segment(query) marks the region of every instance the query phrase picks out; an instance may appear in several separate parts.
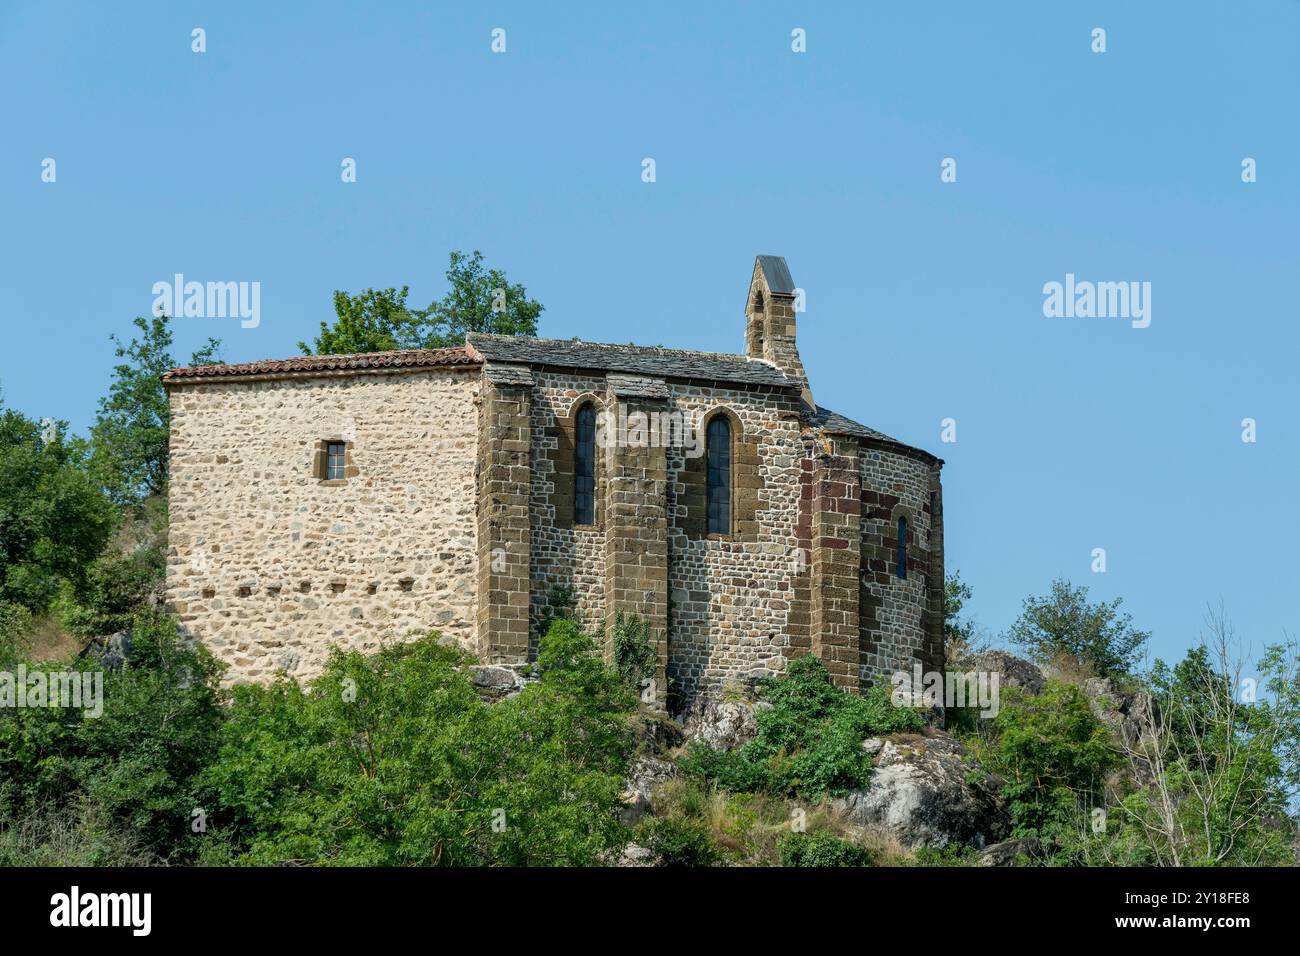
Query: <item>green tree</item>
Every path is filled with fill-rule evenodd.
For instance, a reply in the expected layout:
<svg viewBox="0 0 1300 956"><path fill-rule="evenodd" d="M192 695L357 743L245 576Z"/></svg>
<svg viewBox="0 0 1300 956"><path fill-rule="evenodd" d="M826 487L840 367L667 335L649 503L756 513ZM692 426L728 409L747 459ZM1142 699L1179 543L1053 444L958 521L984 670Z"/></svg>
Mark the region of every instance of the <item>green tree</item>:
<svg viewBox="0 0 1300 956"><path fill-rule="evenodd" d="M480 251L467 254L458 250L450 253L446 278L450 289L443 298L434 300L425 310L408 307L409 287L365 290L354 296L342 291L334 292L335 321L332 325L322 322L314 343L299 342L303 354L349 354L399 349L434 348L464 345L466 334L476 332L512 335L535 335L543 305L528 297L525 286L509 282L502 269L485 269Z"/></svg>
<svg viewBox="0 0 1300 956"><path fill-rule="evenodd" d="M149 318L137 317L132 322L141 335L124 345L116 335L111 336L117 358L126 360L115 365L108 395L101 399L91 436L95 470L115 502L133 505L164 490L168 473L170 413L167 396L161 381L162 374L177 364L172 355L173 335L170 316L162 315ZM207 345L192 355L190 365L206 365L219 363L220 342L210 338Z"/></svg>
<svg viewBox="0 0 1300 956"><path fill-rule="evenodd" d="M523 285L510 283L502 270L483 268L483 255L476 250L471 256L457 250L451 253L446 277L451 288L443 298L431 304L427 312L431 327L423 347L453 346L463 344L466 335L472 331L509 335L536 335L539 317L544 307L537 301L529 298Z"/></svg>
<svg viewBox="0 0 1300 956"><path fill-rule="evenodd" d="M336 289L333 296L336 319L333 325L320 324L320 332L312 346L299 341L299 348L306 354L352 354L422 347L416 344L422 322L407 306L408 286L400 289L367 289L355 296Z"/></svg>
<svg viewBox="0 0 1300 956"><path fill-rule="evenodd" d="M1026 597L1020 616L1012 626L1009 637L1012 642L1024 648L1031 658L1045 664L1064 654L1091 666L1099 676L1110 677L1127 674L1136 666L1150 633L1133 628L1131 615L1120 613L1122 598L1109 602L1088 603L1088 587L1074 587L1067 581L1058 579L1052 583L1050 595Z"/></svg>
<svg viewBox="0 0 1300 956"><path fill-rule="evenodd" d="M84 441L62 439L62 422L41 425L10 409L0 411L0 601L11 602L39 615L48 610L64 581L82 585L86 568L103 549L116 524L116 511L90 474L87 465L87 450Z"/></svg>
<svg viewBox="0 0 1300 956"><path fill-rule="evenodd" d="M1131 865L1285 865L1293 862L1294 809L1298 783L1295 745L1300 736L1300 647L1295 640L1266 648L1257 664L1249 669L1223 613L1210 614L1210 637L1172 669L1159 661L1149 677L1155 716L1139 739L1120 741L1120 750L1132 766L1137 786L1108 811L1110 825L1100 834L1083 825L1078 826L1080 857L1090 862Z"/></svg>
<svg viewBox="0 0 1300 956"><path fill-rule="evenodd" d="M961 579L960 571L954 571L952 575L944 577L944 640L948 661L955 661L968 654L976 653L985 649L987 642L978 635L976 623L962 617L963 610L973 595L971 587Z"/></svg>

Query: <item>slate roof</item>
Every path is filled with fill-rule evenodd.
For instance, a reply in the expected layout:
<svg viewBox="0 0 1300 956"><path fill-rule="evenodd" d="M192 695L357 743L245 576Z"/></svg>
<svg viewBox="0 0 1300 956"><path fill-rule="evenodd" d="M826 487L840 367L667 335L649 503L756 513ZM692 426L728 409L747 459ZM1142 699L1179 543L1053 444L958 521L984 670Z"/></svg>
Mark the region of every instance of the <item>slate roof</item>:
<svg viewBox="0 0 1300 956"><path fill-rule="evenodd" d="M803 419L809 424L832 434L844 435L917 453L928 460L938 463L943 463L941 459L922 449L907 444L821 406L814 410L804 403L801 408Z"/></svg>
<svg viewBox="0 0 1300 956"><path fill-rule="evenodd" d="M671 393L663 379L627 375L618 373L609 373L606 378L606 382L615 395L621 397L633 397L657 399L668 399Z"/></svg>
<svg viewBox="0 0 1300 956"><path fill-rule="evenodd" d="M495 385L531 387L535 382L531 369L525 365L498 363L486 365L484 372L485 377Z"/></svg>
<svg viewBox="0 0 1300 956"><path fill-rule="evenodd" d="M735 354L703 352L628 345L599 344L572 340L559 340L474 333L467 338L469 348L490 362L522 363L555 367L590 369L631 373L645 376L680 379L687 378L797 389L801 384L767 362Z"/></svg>
<svg viewBox="0 0 1300 956"><path fill-rule="evenodd" d="M779 295L795 295L795 288L792 277L785 260L782 256L760 255L758 259L770 292Z"/></svg>
<svg viewBox="0 0 1300 956"><path fill-rule="evenodd" d="M194 379L292 373L311 373L391 368L395 369L440 366L476 366L481 362L470 355L465 347L393 351L342 355L303 356L279 360L267 360L245 363L173 368L163 374L162 380L167 383Z"/></svg>
<svg viewBox="0 0 1300 956"><path fill-rule="evenodd" d="M668 391L659 380L688 378L797 389L801 384L766 362L732 354L471 333L465 347L395 351L341 355L308 356L233 364L172 368L161 377L164 383L181 383L208 379L296 373L304 374L431 367L475 367L487 360L490 378L502 384L531 384L530 365L602 370L617 373L608 377L616 392L666 398ZM801 414L806 423L832 434L841 434L919 454L932 462L943 460L821 406L814 411L804 403Z"/></svg>

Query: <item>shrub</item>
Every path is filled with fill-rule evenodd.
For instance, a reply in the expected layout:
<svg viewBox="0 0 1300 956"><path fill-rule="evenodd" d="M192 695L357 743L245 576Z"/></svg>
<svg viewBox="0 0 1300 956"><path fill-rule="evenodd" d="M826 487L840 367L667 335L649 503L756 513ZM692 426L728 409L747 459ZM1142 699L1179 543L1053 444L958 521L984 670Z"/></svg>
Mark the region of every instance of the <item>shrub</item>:
<svg viewBox="0 0 1300 956"><path fill-rule="evenodd" d="M511 699L488 705L478 698L464 670L465 655L437 644L436 634L386 648L373 657L334 651L322 676L305 689L287 681L268 688L240 688L214 765L207 777L220 807L219 825L230 827L242 862L273 864L301 862L346 865L592 865L623 846L629 834L619 821L620 795L632 743L626 720L636 701L573 621L559 620L542 640L538 663L540 679Z"/></svg>
<svg viewBox="0 0 1300 956"><path fill-rule="evenodd" d="M134 837L115 823L108 812L91 801L79 801L64 807L40 809L27 816L11 821L0 821L0 867L133 867L157 865L161 860L142 848Z"/></svg>
<svg viewBox="0 0 1300 956"><path fill-rule="evenodd" d="M0 600L0 668L9 669L16 665L22 655L23 640L34 625L34 620L30 611L19 605Z"/></svg>
<svg viewBox="0 0 1300 956"><path fill-rule="evenodd" d="M940 848L923 847L916 850L911 861L913 865L928 867L963 867L977 865L979 854L974 848L961 843L951 842Z"/></svg>
<svg viewBox="0 0 1300 956"><path fill-rule="evenodd" d="M88 637L114 633L128 628L134 616L147 608L150 593L165 576L165 556L158 548L140 548L130 555L106 554L91 564L77 598L64 602L62 618L64 624L71 632Z"/></svg>
<svg viewBox="0 0 1300 956"><path fill-rule="evenodd" d="M864 696L851 695L834 687L823 663L812 655L789 661L785 675L764 680L758 689L759 698L771 705L756 713L758 732L753 740L733 752L719 752L697 742L682 761L682 769L730 790L792 794L815 801L826 795L839 796L866 783L871 772L871 758L861 747L865 737L918 730L923 726L920 716L912 709L893 705L887 689L877 686Z"/></svg>
<svg viewBox="0 0 1300 956"><path fill-rule="evenodd" d="M1241 690L1240 675L1247 671L1227 617L1212 610L1209 615L1210 636L1173 668L1157 660L1148 681L1158 719L1138 741L1117 741L1126 757L1156 771L1134 775L1129 781L1131 790L1107 809L1106 826L1093 828L1088 806L1080 807L1070 862L1117 865L1287 865L1295 862L1295 797L1300 774L1300 679L1300 644L1293 640L1265 648L1250 667L1268 693L1251 700Z"/></svg>
<svg viewBox="0 0 1300 956"><path fill-rule="evenodd" d="M654 676L658 662L656 650L651 642L648 623L636 615L617 612L613 628L613 654L616 669L624 681L631 687L639 689L643 681Z"/></svg>
<svg viewBox="0 0 1300 956"><path fill-rule="evenodd" d="M707 825L699 821L678 817L650 818L641 827L640 840L654 854L659 865L670 867L697 867L712 866L720 860L720 852Z"/></svg>
<svg viewBox="0 0 1300 956"><path fill-rule="evenodd" d="M552 624L557 620L577 620L576 611L576 596L571 588L558 585L554 585L550 589L537 626L537 632L540 637L548 633Z"/></svg>
<svg viewBox="0 0 1300 956"><path fill-rule="evenodd" d="M824 831L814 833L789 833L782 837L779 844L781 864L787 867L852 867L869 866L873 861L870 853L864 848Z"/></svg>
<svg viewBox="0 0 1300 956"><path fill-rule="evenodd" d="M132 626L132 652L129 662L116 671L104 672L94 661L82 660L73 665L75 670L103 673L102 716L90 717L85 710L69 708L0 709L0 813L16 819L42 812L62 813L82 799L88 799L130 844L163 857L183 856L192 851L190 826L193 809L202 807L196 779L214 751L222 717L217 688L220 668L204 648L187 646L178 639L174 622L160 613L138 615Z"/></svg>
<svg viewBox="0 0 1300 956"><path fill-rule="evenodd" d="M1098 793L1103 777L1116 763L1105 727L1094 717L1084 694L1075 686L1050 679L1040 695L1027 695L1012 687L1003 692L1000 711L994 721L994 739L987 742L971 741L984 767L1005 780L1003 792L1010 802L1014 837L1039 837L1046 845L1061 841L1073 824L1078 796Z"/></svg>

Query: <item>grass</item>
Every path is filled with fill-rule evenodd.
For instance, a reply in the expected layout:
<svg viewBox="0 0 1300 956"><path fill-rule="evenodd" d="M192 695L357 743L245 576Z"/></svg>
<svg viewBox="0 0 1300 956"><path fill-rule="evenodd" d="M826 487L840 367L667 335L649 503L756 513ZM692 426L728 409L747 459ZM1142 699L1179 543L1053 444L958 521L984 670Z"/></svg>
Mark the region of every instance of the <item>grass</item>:
<svg viewBox="0 0 1300 956"><path fill-rule="evenodd" d="M689 820L703 825L709 833L723 863L735 866L781 866L780 840L798 824L808 833L826 833L863 847L880 866L911 865L914 856L887 831L853 826L834 810L827 799L813 805L763 793L732 793L689 779L676 779L659 788L653 796L654 815L659 818Z"/></svg>

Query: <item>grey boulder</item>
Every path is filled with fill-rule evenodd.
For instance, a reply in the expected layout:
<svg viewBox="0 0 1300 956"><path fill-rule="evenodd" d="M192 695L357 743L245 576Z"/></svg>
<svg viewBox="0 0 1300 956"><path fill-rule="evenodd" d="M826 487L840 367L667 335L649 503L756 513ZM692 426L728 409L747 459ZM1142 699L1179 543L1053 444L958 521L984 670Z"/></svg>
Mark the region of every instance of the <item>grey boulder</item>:
<svg viewBox="0 0 1300 956"><path fill-rule="evenodd" d="M864 746L873 756L874 771L867 786L832 801L833 808L853 825L882 829L894 835L907 849L941 848L953 843L982 848L1006 838L1010 828L1008 810L1000 792L1002 781L984 771L961 743L942 731L929 730L923 734L902 734L865 741Z"/></svg>

